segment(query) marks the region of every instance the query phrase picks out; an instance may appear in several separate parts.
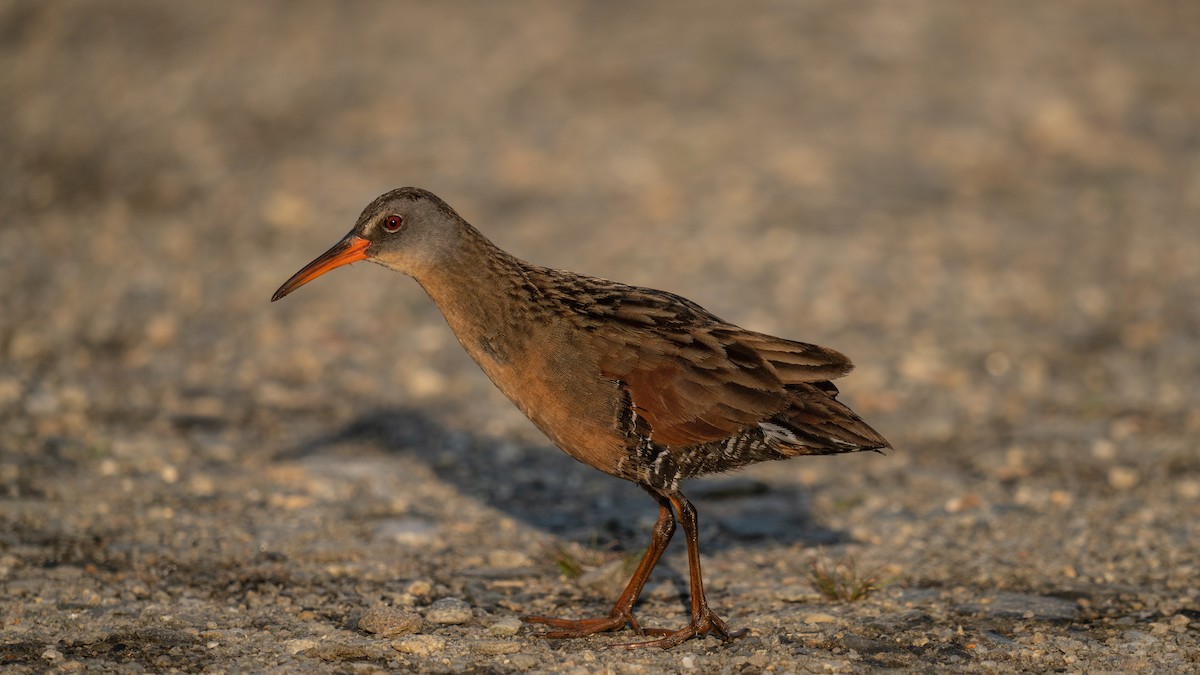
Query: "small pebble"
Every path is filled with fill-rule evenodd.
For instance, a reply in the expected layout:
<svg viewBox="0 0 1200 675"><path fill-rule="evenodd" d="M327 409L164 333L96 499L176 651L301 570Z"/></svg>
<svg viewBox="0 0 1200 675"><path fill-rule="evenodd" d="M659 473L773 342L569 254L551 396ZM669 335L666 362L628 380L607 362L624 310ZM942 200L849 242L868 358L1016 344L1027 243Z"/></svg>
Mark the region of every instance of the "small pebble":
<svg viewBox="0 0 1200 675"><path fill-rule="evenodd" d="M805 618L805 622L810 624L827 623L835 622L837 620L834 616L824 613L814 613L806 616Z"/></svg>
<svg viewBox="0 0 1200 675"><path fill-rule="evenodd" d="M472 609L468 603L458 598L442 598L433 603L426 612L425 618L432 623L447 625L453 625L465 623L472 619Z"/></svg>
<svg viewBox="0 0 1200 675"><path fill-rule="evenodd" d="M528 670L534 667L538 664L538 658L529 654L515 654L510 657L509 661L511 665L519 670Z"/></svg>
<svg viewBox="0 0 1200 675"><path fill-rule="evenodd" d="M427 656L442 651L445 647L445 642L444 638L434 635L415 635L391 642L391 644L394 649L402 653L411 654L419 656Z"/></svg>
<svg viewBox="0 0 1200 675"><path fill-rule="evenodd" d="M1110 469L1108 473L1108 480L1110 485L1115 489L1123 491L1131 489L1136 486L1140 481L1140 475L1138 471L1131 468L1118 466Z"/></svg>
<svg viewBox="0 0 1200 675"><path fill-rule="evenodd" d="M487 629L488 634L498 637L510 637L517 634L522 624L518 618L509 616L502 618Z"/></svg>
<svg viewBox="0 0 1200 675"><path fill-rule="evenodd" d="M481 640L472 644L471 649L477 653L490 655L511 654L521 651L522 647L521 642L498 640Z"/></svg>
<svg viewBox="0 0 1200 675"><path fill-rule="evenodd" d="M413 612L401 610L393 607L380 605L369 609L360 619L359 626L364 631L386 637L393 637L413 633L419 631L422 621L421 616Z"/></svg>
<svg viewBox="0 0 1200 675"><path fill-rule="evenodd" d="M319 642L315 647L307 651L304 655L330 662L343 661L350 661L358 659L369 658L369 653L363 646L337 641Z"/></svg>
<svg viewBox="0 0 1200 675"><path fill-rule="evenodd" d="M285 650L290 654L297 654L317 646L317 641L312 639L304 638L306 639L296 639L285 641Z"/></svg>
<svg viewBox="0 0 1200 675"><path fill-rule="evenodd" d="M428 580L421 579L419 580L415 580L408 584L405 590L405 592L411 595L420 597L430 595L433 591L433 584Z"/></svg>
<svg viewBox="0 0 1200 675"><path fill-rule="evenodd" d="M425 519L413 517L385 519L375 526L375 536L381 539L393 541L402 544L416 546L425 545L437 539L440 529L438 525Z"/></svg>

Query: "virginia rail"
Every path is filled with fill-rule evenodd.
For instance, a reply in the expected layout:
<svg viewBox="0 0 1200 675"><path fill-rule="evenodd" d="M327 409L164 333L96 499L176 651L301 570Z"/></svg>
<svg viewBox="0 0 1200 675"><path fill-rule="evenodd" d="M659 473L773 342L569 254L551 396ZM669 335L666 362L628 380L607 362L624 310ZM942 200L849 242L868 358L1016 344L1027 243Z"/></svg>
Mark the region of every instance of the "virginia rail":
<svg viewBox="0 0 1200 675"><path fill-rule="evenodd" d="M672 647L692 637L712 634L726 641L745 632L732 630L708 607L702 583L697 532L697 512L679 489L682 479L731 470L760 461L888 448L889 443L836 398L839 390L829 381L850 373L853 364L838 351L743 329L721 320L693 302L674 294L528 264L495 246L434 193L411 187L386 192L366 207L347 236L284 283L271 299L276 301L332 268L367 259L413 277L435 302L460 342L498 388L564 452L593 468L640 485L661 507L649 547L609 615L583 621L530 615L522 620L552 626L546 637L579 637L626 627L657 639L624 645ZM632 609L679 523L687 540L691 601L691 622L677 631L643 628L634 617Z"/></svg>

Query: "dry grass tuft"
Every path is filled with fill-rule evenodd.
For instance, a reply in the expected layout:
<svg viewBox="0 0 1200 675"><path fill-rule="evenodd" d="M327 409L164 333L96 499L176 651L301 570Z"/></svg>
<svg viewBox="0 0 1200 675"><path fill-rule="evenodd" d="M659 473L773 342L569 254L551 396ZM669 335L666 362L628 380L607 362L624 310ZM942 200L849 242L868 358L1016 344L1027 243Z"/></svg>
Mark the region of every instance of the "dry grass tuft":
<svg viewBox="0 0 1200 675"><path fill-rule="evenodd" d="M864 599L884 586L886 582L879 574L877 569L866 571L860 570L853 556L848 556L840 561L830 562L822 550L805 573L813 587L820 595L833 602L848 603Z"/></svg>
<svg viewBox="0 0 1200 675"><path fill-rule="evenodd" d="M573 543L555 543L551 548L548 554L555 566L563 576L569 579L578 579L590 570L600 567L614 558L614 554L610 547L601 547L596 540L589 546Z"/></svg>

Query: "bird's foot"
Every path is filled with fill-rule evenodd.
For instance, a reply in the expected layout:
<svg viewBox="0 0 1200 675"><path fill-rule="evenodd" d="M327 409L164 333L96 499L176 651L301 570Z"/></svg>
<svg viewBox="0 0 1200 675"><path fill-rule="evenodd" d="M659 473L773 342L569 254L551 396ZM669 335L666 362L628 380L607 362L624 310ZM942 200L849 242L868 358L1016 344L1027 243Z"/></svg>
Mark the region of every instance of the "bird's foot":
<svg viewBox="0 0 1200 675"><path fill-rule="evenodd" d="M682 629L675 631L669 631L660 629L646 630L646 634L663 635L658 639L640 642L611 645L615 648L633 649L647 647L672 648L693 637L703 637L710 634L724 641L728 641L746 635L749 630L743 629L733 631L729 630L725 622L709 609L705 608L704 613L699 616L694 616L691 622Z"/></svg>
<svg viewBox="0 0 1200 675"><path fill-rule="evenodd" d="M558 629L545 633L543 637L554 639L578 638L602 632L621 630L628 624L639 635L667 635L672 632L661 628L642 628L630 610L614 609L609 616L603 617L577 620L540 616L529 616L521 617L522 622L542 624Z"/></svg>

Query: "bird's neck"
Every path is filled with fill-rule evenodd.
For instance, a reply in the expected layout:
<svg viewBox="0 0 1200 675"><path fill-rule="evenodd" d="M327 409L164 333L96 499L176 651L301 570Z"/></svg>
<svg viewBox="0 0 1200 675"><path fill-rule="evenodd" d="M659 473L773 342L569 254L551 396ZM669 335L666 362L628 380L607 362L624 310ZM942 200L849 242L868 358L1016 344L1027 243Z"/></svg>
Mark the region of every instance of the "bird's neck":
<svg viewBox="0 0 1200 675"><path fill-rule="evenodd" d="M505 363L512 356L522 351L530 337L520 326L526 325L521 307L531 294L527 264L496 246L471 226L464 224L455 253L442 260L437 266L424 269L412 275L440 309L450 327L469 354L492 376L494 367Z"/></svg>

